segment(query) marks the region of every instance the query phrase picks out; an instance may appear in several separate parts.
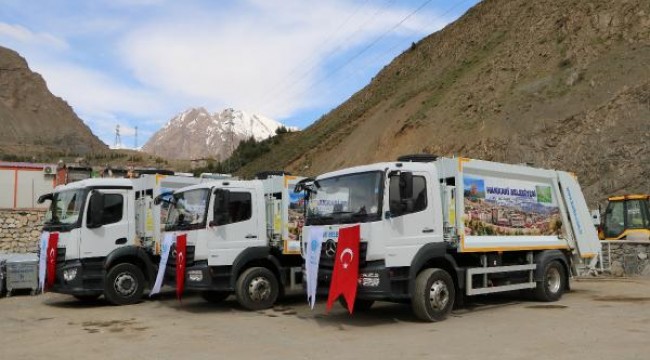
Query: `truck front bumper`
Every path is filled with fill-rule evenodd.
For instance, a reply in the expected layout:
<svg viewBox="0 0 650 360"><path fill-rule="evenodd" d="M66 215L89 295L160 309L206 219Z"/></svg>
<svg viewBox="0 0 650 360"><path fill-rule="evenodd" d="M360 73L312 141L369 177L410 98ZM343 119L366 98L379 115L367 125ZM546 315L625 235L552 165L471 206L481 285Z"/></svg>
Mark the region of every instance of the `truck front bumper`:
<svg viewBox="0 0 650 360"><path fill-rule="evenodd" d="M398 300L404 296L401 290L401 287L397 288L390 284L395 283L395 277L388 268L386 268L383 261L375 261L371 262L367 262L366 265L359 269L359 276L357 280L358 285L356 298L364 300ZM332 277L332 268L319 269L318 280L317 295L327 296L328 295ZM306 279L306 274L303 272L303 279Z"/></svg>
<svg viewBox="0 0 650 360"><path fill-rule="evenodd" d="M226 266L220 267L209 267L207 261L196 261L190 266L186 267L184 283L185 290L196 291L232 291L230 284L231 275L230 268ZM175 265L166 267L165 284L172 286L176 285L176 270Z"/></svg>
<svg viewBox="0 0 650 360"><path fill-rule="evenodd" d="M93 296L103 294L104 290L104 278L103 261L97 261L91 260L82 262L78 260L72 260L57 264L56 271L56 277L54 285L47 291L64 294L79 296ZM69 276L73 271L76 273L74 277ZM66 280L65 273L70 277Z"/></svg>

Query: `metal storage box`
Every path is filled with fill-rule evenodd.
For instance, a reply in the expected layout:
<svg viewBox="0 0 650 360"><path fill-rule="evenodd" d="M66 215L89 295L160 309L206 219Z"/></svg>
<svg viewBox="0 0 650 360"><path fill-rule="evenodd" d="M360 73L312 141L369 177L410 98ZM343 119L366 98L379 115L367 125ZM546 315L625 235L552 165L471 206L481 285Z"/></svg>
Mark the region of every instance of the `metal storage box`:
<svg viewBox="0 0 650 360"><path fill-rule="evenodd" d="M6 260L6 284L7 294L11 295L12 291L16 289L30 289L34 295L38 288L38 268L39 258L34 254L17 254L10 257Z"/></svg>

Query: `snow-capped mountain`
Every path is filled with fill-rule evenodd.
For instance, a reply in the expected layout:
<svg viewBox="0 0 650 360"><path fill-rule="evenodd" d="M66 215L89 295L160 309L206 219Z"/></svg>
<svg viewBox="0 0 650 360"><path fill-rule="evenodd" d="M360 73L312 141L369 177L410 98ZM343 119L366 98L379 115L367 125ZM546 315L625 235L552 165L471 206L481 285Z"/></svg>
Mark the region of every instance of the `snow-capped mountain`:
<svg viewBox="0 0 650 360"><path fill-rule="evenodd" d="M281 123L259 114L249 114L239 110L229 109L210 114L203 106L198 108L191 108L177 115L165 124L162 129L155 133L142 148L143 151L169 159L188 159L211 158L218 160L223 160L230 156L241 140L252 137L259 141L274 135L277 128L283 126Z"/></svg>

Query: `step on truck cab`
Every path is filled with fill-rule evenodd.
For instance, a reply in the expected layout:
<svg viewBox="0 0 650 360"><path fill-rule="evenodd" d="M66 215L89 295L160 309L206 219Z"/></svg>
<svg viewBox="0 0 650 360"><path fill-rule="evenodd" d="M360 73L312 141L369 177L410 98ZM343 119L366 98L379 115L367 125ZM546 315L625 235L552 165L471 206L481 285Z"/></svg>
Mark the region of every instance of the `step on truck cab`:
<svg viewBox="0 0 650 360"><path fill-rule="evenodd" d="M295 185L301 178L286 175L272 176L260 180L225 180L208 182L175 191L170 201L170 209L165 228L165 233L172 233L174 237L183 234L187 235L186 252L186 269L184 283L185 290L198 291L207 301L218 302L234 293L238 301L244 308L253 310L267 308L273 305L278 297L288 290L300 290L302 278L300 248L300 233L304 220L304 192L294 192ZM175 245L171 246L164 283L171 285L175 283L176 265Z"/></svg>
<svg viewBox="0 0 650 360"><path fill-rule="evenodd" d="M461 158L443 158L412 156L395 161L355 167L326 173L303 185L309 193L304 240L312 226L324 226L324 237L320 260L317 292L327 294L335 259L338 229L360 223L361 238L358 289L355 310L369 308L374 300L410 302L416 316L425 321L443 320L455 304L466 296L525 289L529 289L542 301L557 301L569 286L569 278L585 267L594 267L600 251L600 246L585 200L575 177L566 172Z"/></svg>
<svg viewBox="0 0 650 360"><path fill-rule="evenodd" d="M59 233L56 266L56 277L53 288L49 291L72 295L81 300L93 300L104 294L107 301L116 305L132 304L140 300L144 291L155 279L160 249L161 213L167 211L158 206L154 206L153 198L163 193L200 182L199 178L159 175L144 175L135 179L102 178L88 179L56 187L54 191L39 198L40 203L49 200L50 205L45 217L43 231Z"/></svg>

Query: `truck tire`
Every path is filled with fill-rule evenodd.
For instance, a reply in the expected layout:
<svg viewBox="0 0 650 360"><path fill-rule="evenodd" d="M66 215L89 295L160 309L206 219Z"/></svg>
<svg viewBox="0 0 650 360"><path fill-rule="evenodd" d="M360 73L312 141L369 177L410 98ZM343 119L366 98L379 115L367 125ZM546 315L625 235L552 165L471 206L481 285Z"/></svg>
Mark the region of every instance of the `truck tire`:
<svg viewBox="0 0 650 360"><path fill-rule="evenodd" d="M559 300L563 294L566 287L566 273L562 264L556 260L552 260L543 265L544 267L543 277L542 281L538 281L534 293L536 299L545 302L551 302Z"/></svg>
<svg viewBox="0 0 650 360"><path fill-rule="evenodd" d="M201 297L205 300L212 303L219 303L223 301L230 296L230 292L226 291L204 291L200 293Z"/></svg>
<svg viewBox="0 0 650 360"><path fill-rule="evenodd" d="M415 282L415 286L411 301L414 314L421 320L431 322L444 320L449 314L453 308L455 296L455 290L454 283L450 275L444 270L437 268L430 268L424 270L417 275Z"/></svg>
<svg viewBox="0 0 650 360"><path fill-rule="evenodd" d="M144 292L145 278L140 268L134 264L126 263L121 263L111 268L108 272L105 283L105 297L108 302L114 305L127 305L134 304L140 301Z"/></svg>
<svg viewBox="0 0 650 360"><path fill-rule="evenodd" d="M355 299L354 304L353 311L358 312L365 312L369 310L371 308L375 301L373 300L369 300ZM347 302L344 297L340 296L338 301L341 306L347 310L348 309Z"/></svg>
<svg viewBox="0 0 650 360"><path fill-rule="evenodd" d="M278 297L279 293L279 283L274 273L268 269L263 267L253 267L244 271L238 278L235 291L237 299L240 305L246 309L251 310L259 310L269 308L274 304Z"/></svg>

